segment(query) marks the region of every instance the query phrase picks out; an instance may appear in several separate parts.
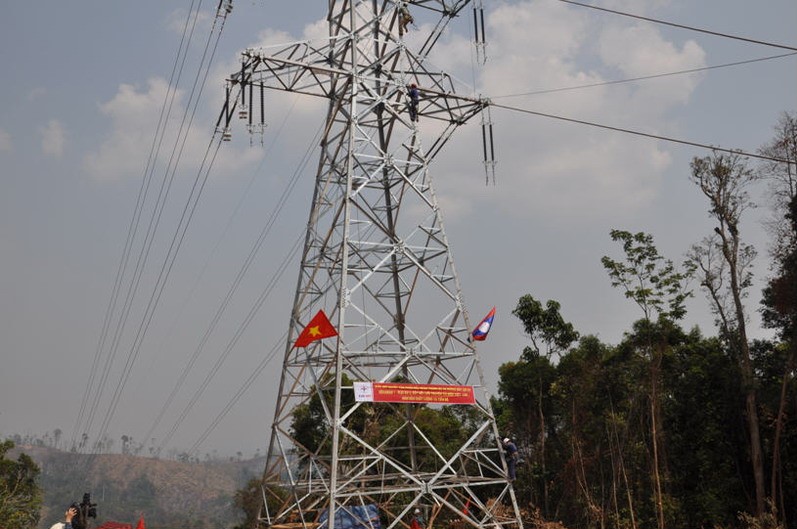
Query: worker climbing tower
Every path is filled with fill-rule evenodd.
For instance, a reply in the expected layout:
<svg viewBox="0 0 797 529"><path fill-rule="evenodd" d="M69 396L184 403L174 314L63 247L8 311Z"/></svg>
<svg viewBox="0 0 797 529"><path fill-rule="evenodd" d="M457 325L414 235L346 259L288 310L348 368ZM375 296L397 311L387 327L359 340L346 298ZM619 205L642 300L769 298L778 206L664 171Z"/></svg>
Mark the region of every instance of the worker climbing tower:
<svg viewBox="0 0 797 529"><path fill-rule="evenodd" d="M228 98L218 123L227 140L234 111L249 119L250 130L263 123L264 92L275 89L324 98L328 103L313 196L262 485L259 527L343 529L407 529L412 513L419 508L428 527L523 528L471 334L471 328L431 180L430 163L457 127L482 111L487 101L456 94L450 76L427 68L426 57L450 21L466 7L470 0L329 0L328 37L324 42L297 42L274 48L246 49L240 69L228 78ZM403 40L418 28L399 29L407 10L432 22L417 51L409 49ZM417 121L410 120L408 87L418 86Z"/></svg>

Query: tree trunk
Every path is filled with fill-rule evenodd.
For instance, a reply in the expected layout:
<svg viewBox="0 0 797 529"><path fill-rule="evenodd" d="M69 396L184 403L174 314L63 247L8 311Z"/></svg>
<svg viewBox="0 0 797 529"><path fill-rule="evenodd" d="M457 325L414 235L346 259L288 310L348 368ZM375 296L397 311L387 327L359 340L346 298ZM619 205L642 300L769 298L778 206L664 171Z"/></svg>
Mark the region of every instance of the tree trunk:
<svg viewBox="0 0 797 529"><path fill-rule="evenodd" d="M791 373L795 365L795 351L797 348L797 344L793 338L789 348L789 354L782 379L778 413L777 414L773 444L770 497L770 506L777 507L777 511L782 517L784 512L784 507L781 494L780 498L776 491L781 490L779 485L781 482L780 477L781 473L780 450L781 438L785 416L787 389Z"/></svg>
<svg viewBox="0 0 797 529"><path fill-rule="evenodd" d="M726 155L715 152L711 158L696 158L691 162L692 177L711 203L710 215L718 221L718 226L713 229L721 240L720 247L724 262L728 265L727 276L730 281L730 294L732 298L736 329L728 328L728 331L737 331L725 337L731 346L736 345L745 396L745 410L755 491L755 505L756 517L760 519L764 513L766 496L759 421L757 405L757 391L746 331L745 311L742 301L744 290L749 287L750 275L746 269L754 256L752 249L741 244L738 228L742 212L746 209L754 206L747 192L748 187L756 180L754 172L747 168L745 160L737 153ZM715 299L721 309L723 304L720 299ZM718 273L725 276L720 266ZM708 277L710 284L714 280Z"/></svg>
<svg viewBox="0 0 797 529"><path fill-rule="evenodd" d="M623 482L625 486L626 496L631 524L631 529L637 529L637 525L635 517L635 512L633 503L633 499L626 469L624 462L624 457L622 444L618 435L613 404L611 404L612 422L613 422L612 427L617 448L617 454L619 462L619 468L623 478Z"/></svg>
<svg viewBox="0 0 797 529"><path fill-rule="evenodd" d="M542 476L543 498L543 503L545 515L547 518L549 515L549 497L547 483L546 461L545 450L546 439L545 430L545 417L542 402L542 382L540 379L540 385L538 395L538 410L540 422L540 442L541 460Z"/></svg>
<svg viewBox="0 0 797 529"><path fill-rule="evenodd" d="M651 431L653 450L653 470L654 478L658 529L664 529L665 525L661 481L659 466L659 435L658 426L659 410L660 406L658 394L658 383L661 360L661 352L657 350L651 364Z"/></svg>
<svg viewBox="0 0 797 529"><path fill-rule="evenodd" d="M574 462L573 468L577 483L582 493L587 506L587 513L591 522L596 520L601 521L603 517L603 509L595 504L589 488L581 445L581 442L578 436L575 415L575 403L571 403L571 417L572 425L571 448Z"/></svg>
<svg viewBox="0 0 797 529"><path fill-rule="evenodd" d="M738 280L736 261L733 257L736 252L731 253L725 238L723 237L724 252L730 269L731 288L736 313L741 371L746 396L745 401L746 413L756 496L756 516L760 518L765 513L765 500L766 496L759 421L757 406L757 393L746 330L745 316L741 296L741 290ZM737 247L739 241L735 241Z"/></svg>

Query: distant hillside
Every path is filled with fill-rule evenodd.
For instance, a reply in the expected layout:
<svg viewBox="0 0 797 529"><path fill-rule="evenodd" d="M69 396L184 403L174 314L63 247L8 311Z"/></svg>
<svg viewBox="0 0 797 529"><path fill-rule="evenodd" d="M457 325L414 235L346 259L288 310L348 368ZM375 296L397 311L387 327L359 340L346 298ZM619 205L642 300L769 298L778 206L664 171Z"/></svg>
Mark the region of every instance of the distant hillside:
<svg viewBox="0 0 797 529"><path fill-rule="evenodd" d="M44 507L39 529L47 529L61 518L67 506L73 502L80 502L85 492L90 492L93 503L97 503L98 517L91 525L96 526L108 520L134 524L142 514L148 529L206 529L230 528L240 522L241 516L233 507L233 496L249 479L260 476L264 468L265 458L228 462L215 461L188 463L118 454L88 455L64 452L50 448L24 445L16 448L14 452L24 452L33 458L42 470L40 483L44 491Z"/></svg>

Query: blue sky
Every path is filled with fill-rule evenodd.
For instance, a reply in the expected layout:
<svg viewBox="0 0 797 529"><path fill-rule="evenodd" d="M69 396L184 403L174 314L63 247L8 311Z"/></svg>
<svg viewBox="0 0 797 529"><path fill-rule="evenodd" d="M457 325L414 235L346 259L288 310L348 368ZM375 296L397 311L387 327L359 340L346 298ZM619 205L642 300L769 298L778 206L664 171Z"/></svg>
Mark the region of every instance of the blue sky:
<svg viewBox="0 0 797 529"><path fill-rule="evenodd" d="M9 2L0 23L0 69L0 187L0 435L44 433L59 428L72 438L157 124L191 2ZM198 451L248 455L265 450L280 367L274 359L214 429L207 430L273 347L281 349L298 268L292 260L239 338L233 338L305 226L317 156L313 140L324 112L320 103L291 95L269 94L266 133L252 142L241 126L219 154L156 310L138 350L135 334L211 135L222 102L224 77L236 69L238 53L246 47L323 36L325 2L237 1L228 17L182 153L128 326L119 337L117 354L101 356L108 373L89 435L103 430L120 447L122 434L141 442L171 438L166 449L186 450L209 430ZM690 158L709 154L706 150L493 108L497 152L496 185L485 185L478 122L464 125L431 168L471 320L478 321L493 305L498 308L495 326L481 352L488 385L494 392L498 365L516 359L527 342L511 312L521 294L560 301L563 315L581 332L615 344L641 313L610 284L599 262L602 255L620 256L608 233L613 228L652 233L662 254L679 263L690 246L712 231L705 200L688 178ZM519 94L706 67L782 54L786 50L659 25L549 0L485 2L488 63L474 61L469 8L444 36L429 61L461 80L458 91L493 98L496 103L663 136L752 152L769 140L780 113L797 109L797 56L656 79L529 96ZM740 0L605 0L595 5L742 37L797 47L797 4L790 0L752 3ZM155 163L156 182L166 174L178 122L187 103L216 2L203 2L161 156ZM753 190L761 206L744 221L743 233L758 249L757 278L766 277L765 188ZM204 343L203 336L272 213L276 220L226 311ZM697 291L684 326L699 325L707 335L714 332L705 297ZM749 295L753 336L767 336L758 327L759 282ZM409 46L417 45L431 20L416 12L416 27L405 37ZM163 407L191 356L198 358L170 406ZM279 200L295 174L301 176L277 215ZM186 414L175 433L169 432L184 409ZM105 406L118 400L112 414Z"/></svg>

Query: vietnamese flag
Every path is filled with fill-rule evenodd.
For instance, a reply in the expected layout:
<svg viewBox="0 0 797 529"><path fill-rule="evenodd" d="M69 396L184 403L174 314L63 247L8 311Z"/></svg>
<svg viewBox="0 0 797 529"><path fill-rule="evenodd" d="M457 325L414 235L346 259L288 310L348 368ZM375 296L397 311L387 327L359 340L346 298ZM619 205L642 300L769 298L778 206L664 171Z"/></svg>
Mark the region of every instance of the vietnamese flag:
<svg viewBox="0 0 797 529"><path fill-rule="evenodd" d="M296 340L293 347L305 347L314 341L325 338L338 335L338 333L327 317L323 310L319 311L302 331Z"/></svg>

